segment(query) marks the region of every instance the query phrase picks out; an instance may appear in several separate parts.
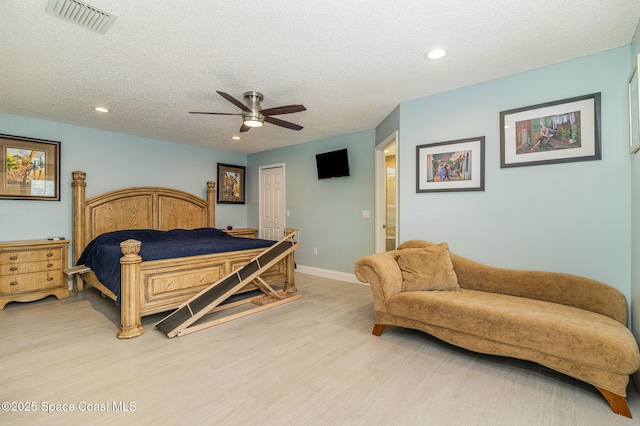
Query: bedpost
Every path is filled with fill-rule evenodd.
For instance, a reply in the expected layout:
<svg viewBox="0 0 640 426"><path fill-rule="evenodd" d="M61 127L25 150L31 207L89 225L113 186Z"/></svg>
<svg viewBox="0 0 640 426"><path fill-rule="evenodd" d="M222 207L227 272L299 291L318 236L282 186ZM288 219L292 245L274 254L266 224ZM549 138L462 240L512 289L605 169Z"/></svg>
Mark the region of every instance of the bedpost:
<svg viewBox="0 0 640 426"><path fill-rule="evenodd" d="M208 181L207 184L206 197L208 206L207 217L207 227L215 227L215 182L211 181Z"/></svg>
<svg viewBox="0 0 640 426"><path fill-rule="evenodd" d="M85 211L86 189L86 173L81 171L74 171L72 174L72 208L73 212L72 227L72 266L75 266L82 253L84 246L84 240L83 236L85 229ZM73 280L73 292L83 291L84 283L79 274L75 274ZM69 265L64 265L65 269Z"/></svg>
<svg viewBox="0 0 640 426"><path fill-rule="evenodd" d="M121 302L121 329L117 334L117 338L126 339L137 337L145 331L141 325L140 306L140 271L142 258L139 254L142 242L130 239L119 243L124 257L120 258L121 268L121 292L120 296Z"/></svg>
<svg viewBox="0 0 640 426"><path fill-rule="evenodd" d="M286 292L291 293L297 292L297 288L295 284L295 258L294 256L295 252L291 252L284 260L285 287L284 287ZM295 228L285 227L283 230L286 236L292 235L290 236L295 242L299 243L299 234L301 230L300 228Z"/></svg>

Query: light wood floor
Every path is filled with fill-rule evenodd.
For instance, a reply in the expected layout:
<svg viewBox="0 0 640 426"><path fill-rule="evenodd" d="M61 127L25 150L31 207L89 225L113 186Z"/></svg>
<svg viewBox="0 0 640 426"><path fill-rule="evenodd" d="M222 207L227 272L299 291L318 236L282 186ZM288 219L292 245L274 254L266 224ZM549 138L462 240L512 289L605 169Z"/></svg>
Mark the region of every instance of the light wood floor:
<svg viewBox="0 0 640 426"><path fill-rule="evenodd" d="M47 424L270 425L619 425L640 424L640 397L631 384L628 401L635 419L631 420L613 414L604 399L593 387L528 362L473 353L448 345L420 332L388 327L381 337L371 336L373 309L369 287L299 274L295 277L303 299L183 337L170 339L152 327L164 314L145 318L146 333L137 339L123 341L116 338L119 310L92 290L65 300L50 298L30 303L10 303L0 314L0 401L35 402L38 412L0 412L0 424ZM73 404L75 412L42 413L43 404ZM107 412L79 412L84 403L110 408ZM135 403L135 411L114 411L114 405L131 403Z"/></svg>

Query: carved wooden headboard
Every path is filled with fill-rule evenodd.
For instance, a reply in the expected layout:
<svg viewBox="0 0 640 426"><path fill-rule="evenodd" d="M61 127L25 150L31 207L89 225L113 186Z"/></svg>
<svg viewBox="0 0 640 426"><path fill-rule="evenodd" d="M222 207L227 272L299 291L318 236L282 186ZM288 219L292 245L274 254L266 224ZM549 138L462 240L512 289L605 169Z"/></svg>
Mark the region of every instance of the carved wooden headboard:
<svg viewBox="0 0 640 426"><path fill-rule="evenodd" d="M215 227L215 182L207 181L206 200L180 190L158 187L134 187L112 191L86 199L86 172L76 171L72 173L73 203L73 264L75 264L88 243L103 233L129 229L147 229L168 230L177 228L190 229L205 227Z"/></svg>

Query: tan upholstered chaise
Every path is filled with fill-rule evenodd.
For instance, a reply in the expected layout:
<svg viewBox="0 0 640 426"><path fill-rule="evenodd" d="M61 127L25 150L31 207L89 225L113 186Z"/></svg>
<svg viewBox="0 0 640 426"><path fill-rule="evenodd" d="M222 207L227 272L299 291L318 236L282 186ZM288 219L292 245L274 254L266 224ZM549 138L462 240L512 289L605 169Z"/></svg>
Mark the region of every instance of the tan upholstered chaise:
<svg viewBox="0 0 640 426"><path fill-rule="evenodd" d="M373 334L379 336L387 325L391 325L421 330L447 342L477 352L512 357L535 362L595 386L607 400L615 413L632 417L626 401L626 390L630 375L640 368L640 356L636 340L627 327L628 308L625 296L613 287L594 280L569 274L501 269L478 263L449 252L446 243L438 245L425 241L413 240L400 245L397 250L363 257L355 263L355 274L360 281L370 283L374 298L375 320Z"/></svg>

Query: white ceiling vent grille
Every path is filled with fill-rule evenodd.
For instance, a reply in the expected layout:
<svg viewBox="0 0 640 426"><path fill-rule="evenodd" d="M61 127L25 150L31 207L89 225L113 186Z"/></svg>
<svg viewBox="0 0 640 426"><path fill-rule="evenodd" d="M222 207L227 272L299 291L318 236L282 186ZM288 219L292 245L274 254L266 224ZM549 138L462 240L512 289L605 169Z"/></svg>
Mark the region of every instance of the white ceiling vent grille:
<svg viewBox="0 0 640 426"><path fill-rule="evenodd" d="M117 17L116 16L100 10L88 4L75 0L48 0L45 11L53 15L74 23L96 32L103 34L109 29Z"/></svg>

